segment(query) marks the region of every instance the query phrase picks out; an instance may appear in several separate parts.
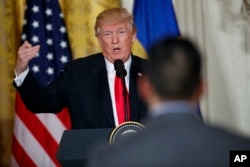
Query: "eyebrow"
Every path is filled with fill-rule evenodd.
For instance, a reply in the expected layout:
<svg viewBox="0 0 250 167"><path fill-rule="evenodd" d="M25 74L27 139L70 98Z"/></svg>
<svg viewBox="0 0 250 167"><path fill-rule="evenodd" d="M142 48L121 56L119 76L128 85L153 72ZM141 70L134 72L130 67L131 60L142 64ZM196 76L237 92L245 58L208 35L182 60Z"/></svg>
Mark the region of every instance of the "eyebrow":
<svg viewBox="0 0 250 167"><path fill-rule="evenodd" d="M126 30L126 28L125 27L121 27L116 30L117 31L122 30ZM111 30L105 30L102 32L114 32Z"/></svg>

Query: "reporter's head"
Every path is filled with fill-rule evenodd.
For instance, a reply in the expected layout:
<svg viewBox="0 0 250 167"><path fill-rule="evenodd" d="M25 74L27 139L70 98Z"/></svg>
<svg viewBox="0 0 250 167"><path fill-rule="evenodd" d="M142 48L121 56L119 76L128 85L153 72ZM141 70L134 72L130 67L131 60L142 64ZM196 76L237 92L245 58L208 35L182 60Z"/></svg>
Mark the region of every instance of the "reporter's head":
<svg viewBox="0 0 250 167"><path fill-rule="evenodd" d="M201 56L197 48L190 40L186 39L166 38L154 44L150 50L148 55L150 59L147 68L146 74L147 85L144 89L144 91L148 91L148 93L142 92L143 90L140 91L143 96L148 103L153 103L161 101L172 100L192 100L197 102L203 92L203 83L201 73L202 73L201 68L202 64L201 60Z"/></svg>

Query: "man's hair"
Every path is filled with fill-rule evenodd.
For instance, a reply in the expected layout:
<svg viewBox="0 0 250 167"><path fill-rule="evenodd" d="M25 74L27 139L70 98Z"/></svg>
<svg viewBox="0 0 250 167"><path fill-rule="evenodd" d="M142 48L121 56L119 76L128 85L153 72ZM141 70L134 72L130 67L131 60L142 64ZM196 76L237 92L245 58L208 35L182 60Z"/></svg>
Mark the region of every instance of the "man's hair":
<svg viewBox="0 0 250 167"><path fill-rule="evenodd" d="M95 32L95 36L98 36L100 31L100 26L103 22L108 23L117 23L122 21L127 20L129 24L128 26L130 26L133 33L137 32L136 31L136 28L134 23L133 16L128 12L126 8L111 8L106 10L105 10L99 14L96 18L95 27L94 25Z"/></svg>
<svg viewBox="0 0 250 167"><path fill-rule="evenodd" d="M193 44L192 42L186 39L168 38L160 41L153 46L149 52L149 58L150 58L147 70L147 73L152 84L154 88L160 97L164 99L186 99L190 98L193 94L195 90L200 83L201 79L201 56L197 48Z"/></svg>

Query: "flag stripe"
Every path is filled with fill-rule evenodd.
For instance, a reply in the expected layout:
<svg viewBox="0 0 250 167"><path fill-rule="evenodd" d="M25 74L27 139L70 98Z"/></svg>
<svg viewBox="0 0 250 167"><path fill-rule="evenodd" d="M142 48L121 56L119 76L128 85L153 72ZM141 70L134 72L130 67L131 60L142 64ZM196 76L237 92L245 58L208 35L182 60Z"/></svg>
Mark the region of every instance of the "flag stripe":
<svg viewBox="0 0 250 167"><path fill-rule="evenodd" d="M11 156L10 167L19 167L19 166L16 160L12 154ZM30 166L32 167L32 165ZM13 140L14 142L14 139ZM16 141L15 140L15 142L16 142Z"/></svg>
<svg viewBox="0 0 250 167"><path fill-rule="evenodd" d="M57 143L59 143L61 139L62 134L61 132L67 129L65 127L63 124L57 116L56 114L38 114L36 115L37 117L40 121L50 134L56 142Z"/></svg>
<svg viewBox="0 0 250 167"><path fill-rule="evenodd" d="M56 114L58 118L58 120L59 118L61 122L59 123L62 123L65 128L67 129L71 129L71 121L70 120L68 108L64 108L62 111Z"/></svg>
<svg viewBox="0 0 250 167"><path fill-rule="evenodd" d="M22 165L29 164L29 167L36 167L35 163L32 160L26 153L26 152L17 140L14 134L13 139L13 148L16 149L12 151L12 156L11 167L15 167L19 166L17 162L19 162L19 164L24 164Z"/></svg>
<svg viewBox="0 0 250 167"><path fill-rule="evenodd" d="M20 118L27 128L27 132L28 131L33 135L35 139L47 153L47 154L54 162L55 163L59 165L55 157L58 146L58 144L48 131L46 127L43 124L38 118L37 115L34 114L28 111L22 102L20 97L21 96L17 95L17 104L19 108L18 109L17 114ZM28 121L28 120L32 120L33 121ZM46 136L46 138L43 137Z"/></svg>
<svg viewBox="0 0 250 167"><path fill-rule="evenodd" d="M21 158L21 161L18 161L19 166L31 166L31 164L27 164L31 161L22 161L22 159L25 159L30 158L35 165L36 166L41 166L42 163L45 166L55 166L55 165L49 156L45 151L38 141L36 140L35 136L31 133L22 120L18 115L17 113L15 117L15 123L19 126L15 126L14 129L14 136L18 135L19 136L15 137L18 142L23 150L24 151L24 155L19 152L14 151L13 155L14 155L16 160L20 160ZM45 156L38 156L41 155L47 155Z"/></svg>

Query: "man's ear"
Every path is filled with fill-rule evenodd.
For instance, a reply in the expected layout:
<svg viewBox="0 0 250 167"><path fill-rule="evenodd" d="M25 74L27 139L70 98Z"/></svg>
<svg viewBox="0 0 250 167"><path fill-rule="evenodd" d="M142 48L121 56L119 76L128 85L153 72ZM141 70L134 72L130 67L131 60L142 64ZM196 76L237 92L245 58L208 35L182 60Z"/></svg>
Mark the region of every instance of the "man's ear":
<svg viewBox="0 0 250 167"><path fill-rule="evenodd" d="M198 95L200 99L206 92L207 88L207 84L205 80L203 79L201 79L198 90Z"/></svg>
<svg viewBox="0 0 250 167"><path fill-rule="evenodd" d="M136 32L135 32L132 37L132 42L135 42L136 40Z"/></svg>
<svg viewBox="0 0 250 167"><path fill-rule="evenodd" d="M194 101L199 101L199 98L200 100L205 93L207 88L207 85L205 81L206 80L200 79L199 85L197 86L194 96Z"/></svg>
<svg viewBox="0 0 250 167"><path fill-rule="evenodd" d="M145 103L149 104L152 102L150 102L152 98L153 94L152 86L151 85L148 77L145 74L140 77L139 78L137 82L138 89L140 97L142 98Z"/></svg>
<svg viewBox="0 0 250 167"><path fill-rule="evenodd" d="M99 36L96 36L97 39L100 47L102 47L102 41Z"/></svg>

